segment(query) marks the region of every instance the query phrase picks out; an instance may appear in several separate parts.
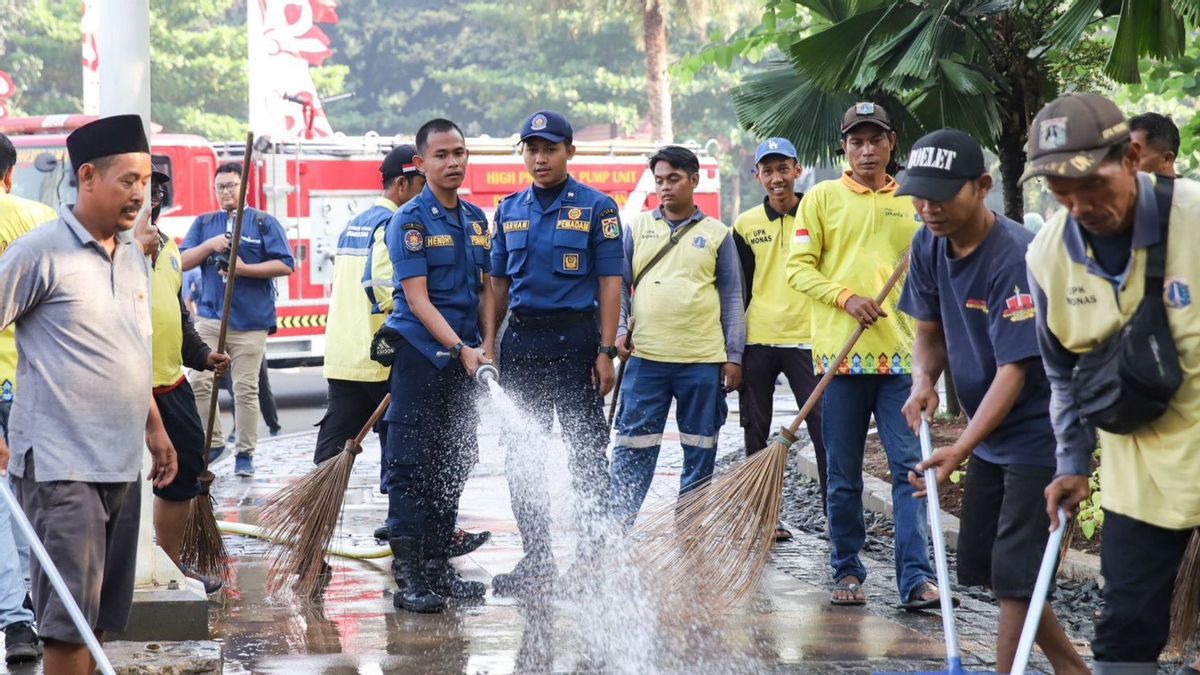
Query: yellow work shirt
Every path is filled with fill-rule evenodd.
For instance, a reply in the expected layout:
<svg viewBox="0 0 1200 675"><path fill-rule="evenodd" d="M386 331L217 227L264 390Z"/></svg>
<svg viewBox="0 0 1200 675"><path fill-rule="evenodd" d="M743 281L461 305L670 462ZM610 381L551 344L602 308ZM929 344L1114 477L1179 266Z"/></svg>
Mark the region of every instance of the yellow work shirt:
<svg viewBox="0 0 1200 675"><path fill-rule="evenodd" d="M1097 429L1101 453L1100 475L1104 508L1165 529L1186 529L1200 526L1200 389L1200 310L1190 286L1198 281L1195 262L1200 256L1200 183L1179 178L1175 180L1165 264L1164 302L1184 381L1161 417L1126 436ZM1038 233L1027 252L1027 265L1033 281L1043 356L1053 395L1051 414L1059 444L1058 474L1088 475L1097 434L1079 419L1070 388L1071 371L1077 356L1092 351L1130 320L1143 298L1148 246L1160 241L1151 175L1139 173L1139 195L1132 238L1133 256L1123 281L1110 278L1099 267L1078 226L1061 210Z"/></svg>
<svg viewBox="0 0 1200 675"><path fill-rule="evenodd" d="M751 298L746 312L747 344L796 346L812 344L812 301L807 295L795 289L788 283L787 266L792 239L795 235L797 208L788 213L777 213L764 198L763 204L743 212L735 221L733 229L748 281L746 295ZM752 274L748 269L748 258L752 261Z"/></svg>
<svg viewBox="0 0 1200 675"><path fill-rule="evenodd" d="M890 176L882 189L876 192L852 180L848 171L839 179L820 182L802 198L786 269L789 285L812 298L813 369L819 374L834 364L839 375L870 375L911 374L912 362L911 351L915 322L897 309L903 277L882 305L888 316L867 329L842 365L832 363L859 324L841 308L852 294L873 299L882 290L895 268L907 254L914 235L920 226L910 197L896 197L897 184Z"/></svg>
<svg viewBox="0 0 1200 675"><path fill-rule="evenodd" d="M363 382L381 382L389 377L390 369L370 359L370 345L374 335L385 321L392 306L393 283L390 258L384 238L387 224L399 206L387 198L379 197L371 208L355 217L347 226L340 236L336 255L326 330L326 346L324 362L324 376L329 379ZM372 290L376 303L368 297L367 290ZM371 274L367 276L368 258L371 262Z"/></svg>
<svg viewBox="0 0 1200 675"><path fill-rule="evenodd" d="M152 384L154 388L174 386L184 377L182 349L183 344L182 317L179 300L182 287L182 270L180 249L172 239L160 248L151 273L151 303L153 379Z"/></svg>
<svg viewBox="0 0 1200 675"><path fill-rule="evenodd" d="M43 223L57 219L57 215L53 209L45 204L0 191L0 256L18 238ZM11 325L0 331L0 401L11 401L15 395L16 387L16 375L18 356L15 338L15 327Z"/></svg>

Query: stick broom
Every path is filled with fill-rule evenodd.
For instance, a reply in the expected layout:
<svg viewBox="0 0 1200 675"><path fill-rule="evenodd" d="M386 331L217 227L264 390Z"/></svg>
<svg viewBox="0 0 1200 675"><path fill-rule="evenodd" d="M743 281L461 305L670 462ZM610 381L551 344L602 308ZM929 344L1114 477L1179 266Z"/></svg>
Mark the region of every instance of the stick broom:
<svg viewBox="0 0 1200 675"><path fill-rule="evenodd" d="M230 572L229 559L215 514L215 501L211 494L210 489L215 477L208 468L211 444L217 411L218 383L214 373L210 389L210 397L203 454L205 470L199 478L203 492L195 498L185 527L181 553L182 561L202 575L228 578ZM224 354L235 283L250 165L254 134L249 132L246 139L238 200L229 253L229 268L227 274L223 308L216 351Z"/></svg>
<svg viewBox="0 0 1200 675"><path fill-rule="evenodd" d="M837 357L830 365L790 425L781 429L779 436L767 447L704 485L681 496L676 503L653 510L640 519L632 534L640 541L633 556L643 569L653 570L655 588L662 590L665 598L686 598L691 602L702 600L714 610L730 607L750 593L758 582L769 557L779 516L789 448L794 443L800 425L818 402L842 363L866 329L860 324ZM881 305L908 269L907 254L899 263L875 299Z"/></svg>
<svg viewBox="0 0 1200 675"><path fill-rule="evenodd" d="M324 563L325 552L337 529L347 488L356 457L362 452L362 442L386 411L392 399L388 393L356 437L347 441L338 455L326 460L299 480L272 494L259 514L259 524L273 542L267 555L271 560L268 575L268 588L273 592L279 591L291 576L297 577L293 589L300 597L315 598L320 594L327 580L327 567Z"/></svg>

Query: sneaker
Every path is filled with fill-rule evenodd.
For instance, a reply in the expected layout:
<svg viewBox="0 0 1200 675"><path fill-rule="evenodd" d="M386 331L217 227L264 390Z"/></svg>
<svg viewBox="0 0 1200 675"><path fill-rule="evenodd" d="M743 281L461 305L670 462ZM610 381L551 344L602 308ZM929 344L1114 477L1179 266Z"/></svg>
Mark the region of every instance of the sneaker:
<svg viewBox="0 0 1200 675"><path fill-rule="evenodd" d="M232 445L236 443L236 429L231 432L228 436L226 440L227 444Z"/></svg>
<svg viewBox="0 0 1200 675"><path fill-rule="evenodd" d="M249 454L243 453L238 453L235 458L235 475L241 477L251 477L255 475L255 469L252 458Z"/></svg>
<svg viewBox="0 0 1200 675"><path fill-rule="evenodd" d="M386 524L373 530L373 536L378 542L386 543L390 537L390 529Z"/></svg>
<svg viewBox="0 0 1200 675"><path fill-rule="evenodd" d="M43 649L40 641L31 624L26 622L22 622L11 625L4 629L6 654L5 661L9 664L32 662L41 657Z"/></svg>
<svg viewBox="0 0 1200 675"><path fill-rule="evenodd" d="M226 454L228 446L224 445L220 446L214 446L209 448L209 464L211 465L215 463Z"/></svg>
<svg viewBox="0 0 1200 675"><path fill-rule="evenodd" d="M458 527L452 537L451 543L448 552L448 557L457 557L469 554L479 548L490 539L491 535L490 531L485 531L477 533L469 533Z"/></svg>
<svg viewBox="0 0 1200 675"><path fill-rule="evenodd" d="M207 595L212 595L223 589L223 581L216 577L208 577L200 574L188 565L180 565L180 571L187 577L201 582Z"/></svg>
<svg viewBox="0 0 1200 675"><path fill-rule="evenodd" d="M557 577L557 568L553 557L532 555L526 554L517 564L511 572L499 574L493 577L493 589L495 594L501 596L513 596L547 590L552 587Z"/></svg>

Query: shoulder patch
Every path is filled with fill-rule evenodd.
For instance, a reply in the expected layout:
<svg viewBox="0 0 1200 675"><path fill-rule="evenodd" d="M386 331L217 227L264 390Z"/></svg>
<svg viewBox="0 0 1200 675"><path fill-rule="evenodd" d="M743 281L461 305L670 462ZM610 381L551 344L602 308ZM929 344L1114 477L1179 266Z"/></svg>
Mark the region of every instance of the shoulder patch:
<svg viewBox="0 0 1200 675"><path fill-rule="evenodd" d="M413 227L405 226L404 239L404 244L406 249L411 252L419 252L423 250L424 246L424 237L420 229Z"/></svg>
<svg viewBox="0 0 1200 675"><path fill-rule="evenodd" d="M621 230L619 218L613 214L613 216L601 218L602 233L605 239L615 239L621 237Z"/></svg>
<svg viewBox="0 0 1200 675"><path fill-rule="evenodd" d="M609 207L610 208L605 208L599 211L598 216L604 218L610 216L616 216L618 212L615 208Z"/></svg>
<svg viewBox="0 0 1200 675"><path fill-rule="evenodd" d="M401 224L401 229L406 231L411 230L424 231L425 229L424 225L418 222L409 222Z"/></svg>

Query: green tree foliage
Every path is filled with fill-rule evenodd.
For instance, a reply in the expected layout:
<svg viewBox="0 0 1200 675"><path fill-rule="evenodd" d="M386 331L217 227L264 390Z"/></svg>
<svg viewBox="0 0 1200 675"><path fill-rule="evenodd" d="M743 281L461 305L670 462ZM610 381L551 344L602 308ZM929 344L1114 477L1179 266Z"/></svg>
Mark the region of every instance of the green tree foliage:
<svg viewBox="0 0 1200 675"><path fill-rule="evenodd" d="M1000 157L1006 212L1017 219L1023 214L1022 194L1016 182L1022 169L1029 121L1044 104L1075 82L1096 82L1097 72L1121 82L1137 81L1140 57L1170 58L1183 53L1187 25L1196 25L1197 11L1189 0L1070 0L958 0L950 2L939 0L766 0L766 13L759 27L709 51L712 62L729 58L730 50L757 57L776 48L782 56L746 79L735 94L740 122L762 135L779 134L795 139L805 161L831 161L839 139L834 120L857 99L870 99L888 106L900 129L901 151L924 131L952 125L973 134ZM1111 48L1098 51L1092 42L1100 30L1111 32ZM1103 63L1085 60L1103 55Z"/></svg>
<svg viewBox="0 0 1200 675"><path fill-rule="evenodd" d="M1130 115L1151 111L1169 115L1180 129L1181 146L1177 161L1177 172L1195 177L1200 174L1200 32L1193 32L1189 37L1186 54L1164 62L1143 62L1141 70L1141 82L1118 89L1116 99L1126 113Z"/></svg>

